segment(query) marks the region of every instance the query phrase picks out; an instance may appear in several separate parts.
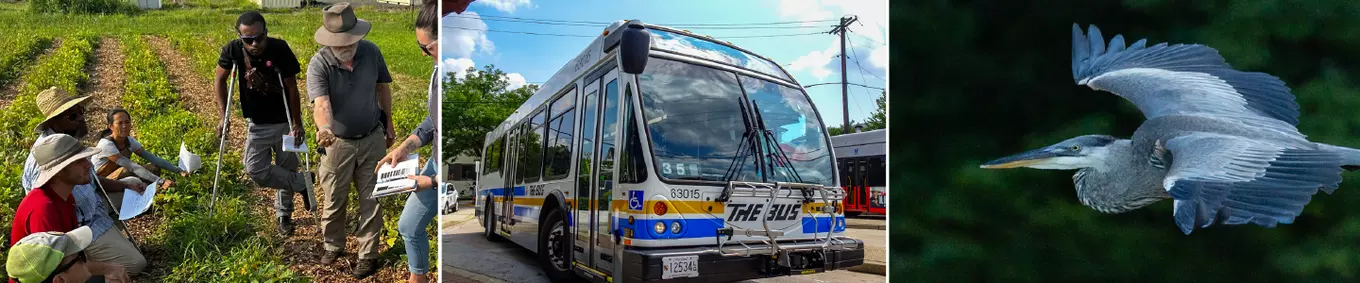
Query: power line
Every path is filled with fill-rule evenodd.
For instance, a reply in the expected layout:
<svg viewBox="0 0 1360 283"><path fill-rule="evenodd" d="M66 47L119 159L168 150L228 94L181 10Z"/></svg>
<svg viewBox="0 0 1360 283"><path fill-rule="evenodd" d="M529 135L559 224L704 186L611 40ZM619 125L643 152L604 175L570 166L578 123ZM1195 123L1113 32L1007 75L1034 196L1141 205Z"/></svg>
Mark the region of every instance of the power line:
<svg viewBox="0 0 1360 283"><path fill-rule="evenodd" d="M797 21L771 22L741 23L661 23L656 25L676 27L684 26L695 27L723 27L746 26L761 26L791 24L801 24L827 22L834 22L840 19L829 19L827 20ZM572 24L581 25L581 24L609 26L615 22L589 21L549 19L500 16L480 15L474 18L482 19L489 19L524 22L547 23ZM445 17L473 18L475 17L459 15L449 15Z"/></svg>
<svg viewBox="0 0 1360 283"><path fill-rule="evenodd" d="M598 28L602 26L607 26L613 23L594 22L561 21L506 17L508 18L488 18L491 16L479 17L454 15L450 15L445 17L486 20L489 21L508 22L547 25L578 27L593 27ZM710 26L706 25L677 25L668 27L687 29L725 29L730 30L753 29L790 29L825 28L825 26L775 26L765 25L761 26L747 25L715 25Z"/></svg>
<svg viewBox="0 0 1360 283"><path fill-rule="evenodd" d="M857 66L861 73L861 78L863 83L863 75L868 74L886 82L887 80L874 74L863 67L860 61L858 61L856 52L854 50L854 45L851 41L850 48L851 54L854 55L852 58Z"/></svg>
<svg viewBox="0 0 1360 283"><path fill-rule="evenodd" d="M580 37L591 38L595 35L568 34L559 34L537 33L530 33L530 31L499 30L491 30L471 29L471 27L442 26L445 27L449 27L449 29L471 30L476 31L490 31L490 33L502 33L519 34L542 35L548 35L548 37Z"/></svg>
<svg viewBox="0 0 1360 283"><path fill-rule="evenodd" d="M444 25L443 27L474 31L509 33L548 36L571 37L592 38L597 36L595 35L560 34L556 33L540 33L536 32L514 31L469 28ZM749 38L783 37L793 36L816 35L824 33L821 32L813 32L809 33L785 34L759 35L744 35L722 36L711 36L714 38L728 39Z"/></svg>
<svg viewBox="0 0 1360 283"><path fill-rule="evenodd" d="M848 82L845 84L858 86L866 88L877 89L886 91L886 89L878 87L870 86L861 84L853 83L848 83ZM829 83L821 83L808 85L804 85L803 88L807 88L811 87L816 86L826 85L841 84L841 82L831 82Z"/></svg>

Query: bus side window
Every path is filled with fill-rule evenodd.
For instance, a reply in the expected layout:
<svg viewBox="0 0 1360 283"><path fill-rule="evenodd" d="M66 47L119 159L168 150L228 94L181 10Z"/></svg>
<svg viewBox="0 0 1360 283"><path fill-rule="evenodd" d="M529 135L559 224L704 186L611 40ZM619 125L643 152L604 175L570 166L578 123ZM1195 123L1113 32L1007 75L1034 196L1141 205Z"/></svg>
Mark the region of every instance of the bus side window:
<svg viewBox="0 0 1360 283"><path fill-rule="evenodd" d="M545 181L563 179L570 175L572 134L575 126L575 114L574 101L575 97L568 92L568 95L564 95L551 104L549 115L546 148L544 155L543 177Z"/></svg>
<svg viewBox="0 0 1360 283"><path fill-rule="evenodd" d="M624 147L623 154L620 161L620 183L630 184L643 183L648 177L645 164L643 161L643 150L640 144L638 126L632 101L633 95L631 89L632 84L626 84L625 91L625 101L624 106L626 107L624 121L626 122L624 132Z"/></svg>

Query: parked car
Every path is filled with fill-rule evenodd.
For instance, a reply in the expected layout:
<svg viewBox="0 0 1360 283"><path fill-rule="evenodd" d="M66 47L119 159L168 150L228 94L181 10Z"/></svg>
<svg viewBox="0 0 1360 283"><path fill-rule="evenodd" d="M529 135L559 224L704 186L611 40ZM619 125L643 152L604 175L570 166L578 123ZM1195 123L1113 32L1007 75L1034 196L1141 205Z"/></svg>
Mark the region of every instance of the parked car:
<svg viewBox="0 0 1360 283"><path fill-rule="evenodd" d="M444 206L441 210L441 214L450 214L456 212L458 207L457 201L460 194L460 190L455 188L452 184L446 183L440 183L441 197L441 202Z"/></svg>

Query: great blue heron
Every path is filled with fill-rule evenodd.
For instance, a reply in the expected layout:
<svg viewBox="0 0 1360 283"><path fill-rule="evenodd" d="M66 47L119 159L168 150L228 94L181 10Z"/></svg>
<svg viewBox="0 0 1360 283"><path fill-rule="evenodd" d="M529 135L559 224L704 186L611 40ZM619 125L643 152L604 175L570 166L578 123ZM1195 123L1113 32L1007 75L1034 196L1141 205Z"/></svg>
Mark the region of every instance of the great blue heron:
<svg viewBox="0 0 1360 283"><path fill-rule="evenodd" d="M1312 142L1297 130L1299 111L1293 95L1281 80L1267 73L1235 71L1213 48L1197 44L1156 45L1147 48L1143 39L1125 47L1122 35L1113 36L1107 48L1098 28L1091 26L1085 35L1076 23L1072 29L1073 42L1072 69L1076 84L1113 93L1133 103L1148 119L1127 140L1105 135L1086 135L1069 139L1056 144L987 162L981 168L1024 168L1077 170L1073 178L1078 198L1083 205L1105 213L1123 213L1169 198L1174 200L1173 215L1177 226L1188 236L1195 227L1204 228L1217 222L1229 225L1252 223L1266 227L1291 223L1319 189L1330 194L1340 185L1342 171L1360 164L1360 150Z"/></svg>

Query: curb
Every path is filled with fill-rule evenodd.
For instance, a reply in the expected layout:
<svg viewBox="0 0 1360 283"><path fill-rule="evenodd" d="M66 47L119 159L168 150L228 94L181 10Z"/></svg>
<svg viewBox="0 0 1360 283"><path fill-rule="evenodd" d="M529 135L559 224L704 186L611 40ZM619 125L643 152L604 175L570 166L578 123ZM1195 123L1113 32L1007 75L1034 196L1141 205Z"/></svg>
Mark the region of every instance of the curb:
<svg viewBox="0 0 1360 283"><path fill-rule="evenodd" d="M862 273L882 275L886 276L886 265L883 263L879 263L875 262L865 261L864 264L848 268L849 271Z"/></svg>

